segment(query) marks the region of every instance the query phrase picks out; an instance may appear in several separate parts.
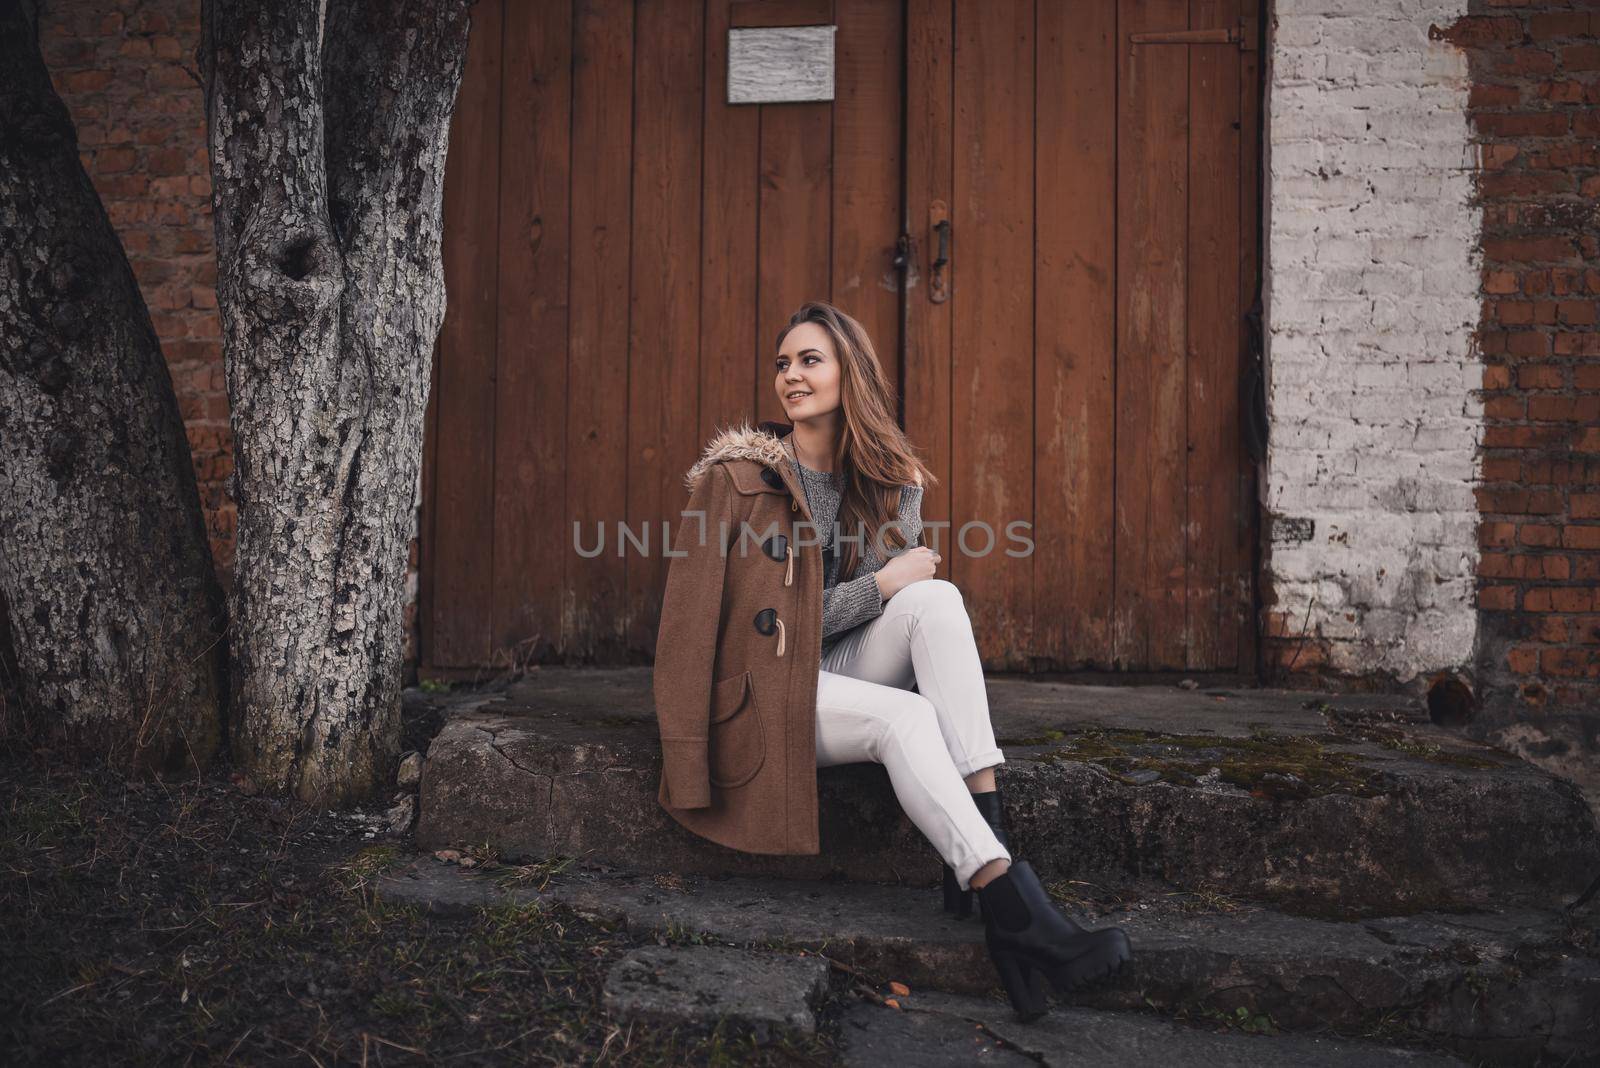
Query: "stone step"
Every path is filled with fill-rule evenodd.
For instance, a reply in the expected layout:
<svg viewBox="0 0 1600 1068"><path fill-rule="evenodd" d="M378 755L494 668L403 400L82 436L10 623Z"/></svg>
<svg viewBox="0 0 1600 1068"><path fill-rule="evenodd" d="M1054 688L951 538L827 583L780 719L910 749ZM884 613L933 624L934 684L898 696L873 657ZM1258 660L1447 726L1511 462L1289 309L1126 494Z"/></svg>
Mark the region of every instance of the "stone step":
<svg viewBox="0 0 1600 1068"><path fill-rule="evenodd" d="M1028 1025L1016 1022L1005 1006L995 1000L935 993L908 1000L902 1012L862 1002L848 1009L841 1020L842 1061L846 1068L881 1068L886 1065L916 1064L919 1068L965 1068L978 1063L1006 1068L1028 1068L1041 1064L1055 1068L1102 1068L1107 1065L1204 1065L1209 1068L1411 1068L1465 1067L1466 1062L1444 1053L1395 1047L1380 1043L1284 1033L1268 1036L1201 1029L1151 1015L1111 1012L1079 1007L1061 1008Z"/></svg>
<svg viewBox="0 0 1600 1068"><path fill-rule="evenodd" d="M1188 690L1167 686L1092 686L996 677L988 681L992 719L1008 761L998 768L1014 850L1044 876L1111 883L1130 877L1156 877L1180 888L1269 901L1302 913L1349 917L1434 909L1570 902L1596 873L1600 833L1578 788L1509 754L1434 727L1401 697L1260 690ZM407 698L445 719L423 765L417 838L428 848L484 844L510 860L570 855L652 871L932 885L939 875L939 858L901 810L881 765L850 764L818 771L823 849L816 857L744 854L701 839L676 824L658 805L659 755L648 669L546 668L496 694Z"/></svg>
<svg viewBox="0 0 1600 1068"><path fill-rule="evenodd" d="M1559 912L1529 909L1339 921L1293 916L1269 908L1238 906L1220 912L1147 883L1107 910L1068 910L1086 926L1122 925L1132 941L1135 956L1112 980L1074 993L1067 1001L1080 1007L1194 1017L1268 1017L1277 1029L1426 1040L1491 1063L1529 1063L1538 1056L1581 1057L1600 1047L1600 946L1595 929ZM506 867L467 870L424 856L379 879L378 894L443 912L508 901L553 900L629 929L774 950L817 952L877 983L899 980L918 992L934 990L961 995L997 995L999 988L978 919L956 920L940 911L937 889L836 881L823 883L767 878L650 875L570 866L554 874Z"/></svg>
<svg viewBox="0 0 1600 1068"><path fill-rule="evenodd" d="M806 1037L816 1034L816 1012L828 990L829 966L821 957L692 945L688 946L645 946L631 952L609 970L601 993L608 1015L623 1024L639 1020L709 1029L729 1019L748 1031L759 1045L787 1037Z"/></svg>
<svg viewBox="0 0 1600 1068"><path fill-rule="evenodd" d="M1304 1068L1350 1068L1404 1064L1413 1068L1465 1066L1461 1059L1445 1054L1368 1042L1281 1033L1269 1037L1192 1026L1150 1015L1067 1007L1027 1025L1017 1022L1005 1000L923 991L880 1001L850 993L839 1019L841 1063L873 1068L886 1064L962 1068L972 1064L1085 1066L1135 1062L1205 1064L1212 1068L1266 1068L1291 1063ZM648 946L632 951L609 970L602 993L608 1014L624 1025L640 1020L704 1030L732 1025L759 1044L817 1033L816 1013L828 990L828 964L822 957L706 945Z"/></svg>

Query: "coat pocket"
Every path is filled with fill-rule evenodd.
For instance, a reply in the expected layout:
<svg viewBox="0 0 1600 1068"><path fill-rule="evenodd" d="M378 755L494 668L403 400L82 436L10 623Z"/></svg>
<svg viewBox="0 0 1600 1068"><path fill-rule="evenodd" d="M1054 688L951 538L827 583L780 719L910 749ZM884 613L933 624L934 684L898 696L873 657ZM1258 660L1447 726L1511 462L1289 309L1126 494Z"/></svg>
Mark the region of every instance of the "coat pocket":
<svg viewBox="0 0 1600 1068"><path fill-rule="evenodd" d="M709 736L709 773L712 784L726 788L743 785L755 776L766 760L764 726L755 702L751 673L747 670L715 684Z"/></svg>

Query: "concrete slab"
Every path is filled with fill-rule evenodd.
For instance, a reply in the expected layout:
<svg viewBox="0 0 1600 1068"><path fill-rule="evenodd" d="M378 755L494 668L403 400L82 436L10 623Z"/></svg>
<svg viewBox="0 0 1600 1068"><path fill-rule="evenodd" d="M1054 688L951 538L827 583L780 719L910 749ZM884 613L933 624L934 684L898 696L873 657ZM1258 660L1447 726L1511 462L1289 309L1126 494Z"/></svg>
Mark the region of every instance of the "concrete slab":
<svg viewBox="0 0 1600 1068"><path fill-rule="evenodd" d="M607 1013L622 1022L641 1020L708 1029L727 1022L750 1032L762 1045L784 1036L805 1037L816 1034L815 1012L827 992L829 967L823 958L709 946L646 946L631 952L609 970L602 990Z"/></svg>
<svg viewBox="0 0 1600 1068"><path fill-rule="evenodd" d="M1600 1047L1600 947L1593 925L1581 928L1559 913L1524 910L1471 914L1424 914L1345 923L1298 917L1263 908L1194 913L1153 888L1149 897L1098 913L1068 910L1087 926L1121 925L1131 936L1135 956L1112 980L1072 995L1071 1004L1109 1010L1264 1014L1285 1030L1331 1029L1359 1035L1380 1027L1405 1026L1466 1051L1514 1060L1546 1053L1566 1056ZM441 910L468 909L497 901L545 898L639 931L693 932L717 942L816 951L878 982L901 981L914 990L981 995L998 990L979 922L954 920L940 911L936 890L843 882L808 883L774 879L678 877L572 870L549 877L540 888L514 878L517 870L465 871L425 857L379 880L379 895Z"/></svg>
<svg viewBox="0 0 1600 1068"><path fill-rule="evenodd" d="M847 1068L886 1068L897 1065L915 1065L919 1068L970 1068L976 1064L1000 1068L1036 1068L1040 1059L1006 1045L978 1025L958 1015L937 1012L903 1011L862 1002L848 1008L840 1019L841 1063Z"/></svg>
<svg viewBox="0 0 1600 1068"><path fill-rule="evenodd" d="M998 677L990 682L991 713L1008 760L996 773L1006 796L1013 848L1045 876L1102 882L1153 876L1180 888L1257 898L1306 913L1348 917L1430 909L1569 901L1592 879L1600 832L1576 787L1510 755L1434 727L1402 698L1379 695L1322 695L1291 691L1089 686ZM511 860L577 855L641 870L933 885L940 874L938 857L901 810L880 765L856 764L818 771L823 849L818 856L778 857L740 853L700 839L673 822L656 802L660 758L647 669L546 669L496 694L469 694L439 702L449 714L423 765L417 837L428 849L486 843Z"/></svg>
<svg viewBox="0 0 1600 1068"><path fill-rule="evenodd" d="M1042 1064L1056 1068L1102 1068L1106 1065L1204 1065L1208 1068L1378 1068L1382 1066L1448 1068L1466 1063L1447 1054L1354 1040L1290 1034L1260 1035L1200 1029L1151 1015L1109 1012L1079 1007L1059 1008L1029 1025L1014 1021L1007 1006L994 1000L943 994L929 994L908 999L903 1011L867 1004L850 1008L843 1020L844 1063L872 1068L885 1064ZM973 1055L964 1061L950 1054Z"/></svg>

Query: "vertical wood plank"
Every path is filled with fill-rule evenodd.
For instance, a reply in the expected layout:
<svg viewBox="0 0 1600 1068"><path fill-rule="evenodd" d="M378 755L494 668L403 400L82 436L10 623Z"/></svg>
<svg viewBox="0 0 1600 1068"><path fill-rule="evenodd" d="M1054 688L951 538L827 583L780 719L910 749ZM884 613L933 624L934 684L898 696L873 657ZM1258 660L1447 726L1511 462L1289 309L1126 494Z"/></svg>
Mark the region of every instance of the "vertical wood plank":
<svg viewBox="0 0 1600 1068"><path fill-rule="evenodd" d="M760 107L727 104L727 44L730 4L725 0L707 0L704 68L705 90L704 202L713 208L705 213L701 275L701 364L703 371L700 421L696 432L701 443L710 438L716 427L754 416L753 399L759 384L768 380L772 365L757 335L757 252Z"/></svg>
<svg viewBox="0 0 1600 1068"><path fill-rule="evenodd" d="M1234 500L1239 516L1239 537L1224 560L1224 579L1232 584L1223 607L1222 630L1224 646L1230 631L1237 634L1239 671L1257 673L1257 619L1255 611L1256 555L1260 524L1255 466L1244 443L1244 397L1238 396L1239 420L1232 428ZM1241 140L1239 162L1240 280L1239 316L1236 322L1240 363L1234 392L1238 395L1249 350L1248 329L1244 316L1255 296L1261 269L1258 252L1259 210L1263 193L1258 139L1262 123L1260 51L1253 46L1238 55ZM1241 13L1255 18L1244 28L1253 38L1267 13L1263 0L1240 0Z"/></svg>
<svg viewBox="0 0 1600 1068"><path fill-rule="evenodd" d="M1033 522L1034 436L1032 392L1034 339L1034 13L1032 0L1009 1L956 7L954 204L950 255L962 272L953 334L951 483L956 537L950 543L954 580L962 587L983 657L997 671L1030 667L1033 616L1032 559L1007 555L1020 548L1007 534L1013 521ZM968 524L987 524L988 530L975 526L963 540L960 532Z"/></svg>
<svg viewBox="0 0 1600 1068"><path fill-rule="evenodd" d="M490 651L493 575L489 554L493 539L496 310L502 5L498 0L484 0L473 7L467 61L452 124L444 194L442 255L449 297L439 343L437 482L432 586L435 594L432 662L441 668L485 663Z"/></svg>
<svg viewBox="0 0 1600 1068"><path fill-rule="evenodd" d="M951 350L953 302L931 302L926 274L936 252L930 245L929 206L935 202L954 203L953 168L954 18L951 0L908 0L906 11L906 132L905 226L912 239L911 267L907 273L904 314L905 330L904 406L906 431L939 481L925 492L922 507L924 523L951 521ZM923 543L938 548L943 558L935 574L948 580L951 575L951 532L927 528ZM947 273L953 288L963 279L958 260Z"/></svg>
<svg viewBox="0 0 1600 1068"><path fill-rule="evenodd" d="M828 298L830 292L832 104L825 102L760 105L758 320L757 340L761 371L756 380L755 410L759 419L786 419L783 408L775 393L773 359L777 334L797 308L806 301Z"/></svg>
<svg viewBox="0 0 1600 1068"><path fill-rule="evenodd" d="M570 512L565 529L576 523L585 549L603 545L600 555L580 558L569 543L561 551L570 564L564 592L562 632L567 653L584 660L623 661L626 569L616 545L619 521L626 515L627 454L628 444L626 383L628 372L629 246L631 207L633 44L633 0L577 0L574 30L571 205L572 231L567 439L567 495Z"/></svg>
<svg viewBox="0 0 1600 1068"><path fill-rule="evenodd" d="M832 23L833 7L831 0L726 0L728 23L738 28L825 25ZM711 5L722 6L725 0L710 0Z"/></svg>
<svg viewBox="0 0 1600 1068"><path fill-rule="evenodd" d="M1238 48L1233 45L1198 45L1189 47L1189 137L1187 405L1187 519L1186 668L1193 670L1234 670L1237 656L1236 633L1224 644L1222 610L1230 578L1224 563L1239 538L1235 444L1238 438L1239 314L1239 209ZM1236 25L1237 0L1190 0L1190 25L1198 30Z"/></svg>
<svg viewBox="0 0 1600 1068"><path fill-rule="evenodd" d="M433 586L436 549L435 525L438 513L436 476L439 429L438 397L440 373L439 360L439 344L437 338L430 370L430 383L425 418L422 466L421 509L417 530L417 565L418 577L416 611L417 640L416 663L422 678L433 665L434 649L434 612L435 598Z"/></svg>
<svg viewBox="0 0 1600 1068"><path fill-rule="evenodd" d="M626 555L629 651L652 652L668 561L661 548L664 522L676 529L684 498L681 476L698 455L701 393L699 280L702 229L703 7L659 0L640 0L635 7L635 63L630 324L629 329L627 523L642 537L648 523L648 554L629 548Z"/></svg>
<svg viewBox="0 0 1600 1068"><path fill-rule="evenodd" d="M565 495L567 370L571 95L571 3L545 5L509 4L506 13L503 57L500 166L499 315L495 435L494 645L498 655L545 657L560 643L560 608L570 542Z"/></svg>
<svg viewBox="0 0 1600 1068"><path fill-rule="evenodd" d="M1035 404L1037 484L1034 574L1037 650L1057 669L1111 667L1114 550L1116 223L1116 7L1105 2L1069 7L1045 2L1038 7L1037 140L1036 383Z"/></svg>
<svg viewBox="0 0 1600 1068"><path fill-rule="evenodd" d="M1185 345L1187 304L1187 97L1189 46L1166 44L1131 45L1129 35L1187 27L1187 0L1122 0L1119 5L1118 314L1115 625L1114 656L1122 669L1181 669L1184 665L1185 537Z"/></svg>
<svg viewBox="0 0 1600 1068"><path fill-rule="evenodd" d="M836 0L836 98L833 105L833 175L831 300L863 324L890 383L898 382L901 323L898 275L893 262L902 218L902 142L901 129L904 35L901 0Z"/></svg>

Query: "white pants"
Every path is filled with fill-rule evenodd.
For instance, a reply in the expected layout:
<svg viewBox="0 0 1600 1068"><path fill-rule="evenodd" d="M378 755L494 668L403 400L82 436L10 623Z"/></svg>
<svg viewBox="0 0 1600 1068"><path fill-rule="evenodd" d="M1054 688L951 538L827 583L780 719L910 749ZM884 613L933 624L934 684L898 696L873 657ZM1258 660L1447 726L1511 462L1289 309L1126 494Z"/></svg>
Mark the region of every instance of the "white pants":
<svg viewBox="0 0 1600 1068"><path fill-rule="evenodd" d="M990 860L1011 858L977 808L963 779L971 773L1004 762L991 725L980 658L960 589L944 579L925 579L908 584L886 602L882 613L840 639L822 658L817 694L816 745L818 767L866 761L883 763L904 811L955 872L961 888L967 890L971 876Z"/></svg>

